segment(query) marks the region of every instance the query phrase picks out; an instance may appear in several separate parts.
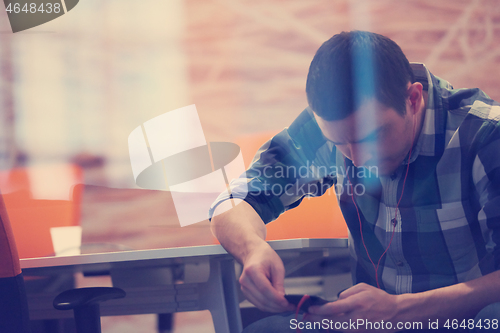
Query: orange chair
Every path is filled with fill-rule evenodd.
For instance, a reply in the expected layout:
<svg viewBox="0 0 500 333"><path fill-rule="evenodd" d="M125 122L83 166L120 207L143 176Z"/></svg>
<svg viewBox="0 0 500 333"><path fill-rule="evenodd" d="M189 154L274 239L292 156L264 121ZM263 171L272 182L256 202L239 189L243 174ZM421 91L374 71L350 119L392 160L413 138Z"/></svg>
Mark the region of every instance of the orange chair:
<svg viewBox="0 0 500 333"><path fill-rule="evenodd" d="M73 226L79 224L80 204L83 190L81 169L77 165L63 164L54 164L25 168L17 168L0 172L0 188L11 223L20 259L46 256L54 254L50 232L50 227Z"/></svg>
<svg viewBox="0 0 500 333"><path fill-rule="evenodd" d="M3 333L26 333L30 332L29 323L29 315L25 289L15 242L7 213L2 199L0 194L0 331Z"/></svg>
<svg viewBox="0 0 500 333"><path fill-rule="evenodd" d="M267 235L266 240L290 239L295 238L347 238L347 227L337 202L334 189L330 188L322 197L306 197L298 207L284 213L275 221L267 225ZM241 137L237 139L235 143L241 148L246 167L248 167L258 149L276 133L268 132Z"/></svg>

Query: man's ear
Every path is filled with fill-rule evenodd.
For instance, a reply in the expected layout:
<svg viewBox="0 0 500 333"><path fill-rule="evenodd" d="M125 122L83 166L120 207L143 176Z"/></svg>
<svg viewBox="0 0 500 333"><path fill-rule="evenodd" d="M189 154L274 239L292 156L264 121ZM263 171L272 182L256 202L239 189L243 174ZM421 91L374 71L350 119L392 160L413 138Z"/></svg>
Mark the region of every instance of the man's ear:
<svg viewBox="0 0 500 333"><path fill-rule="evenodd" d="M408 85L408 96L410 111L414 114L418 113L421 109L422 103L424 102L423 99L423 86L420 82L416 82Z"/></svg>

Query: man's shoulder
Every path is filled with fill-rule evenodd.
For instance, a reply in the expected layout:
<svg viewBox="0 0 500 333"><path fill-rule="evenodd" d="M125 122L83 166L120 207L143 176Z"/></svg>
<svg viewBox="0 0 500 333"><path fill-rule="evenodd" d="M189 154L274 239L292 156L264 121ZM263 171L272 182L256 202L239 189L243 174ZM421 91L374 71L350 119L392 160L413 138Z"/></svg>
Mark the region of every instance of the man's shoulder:
<svg viewBox="0 0 500 333"><path fill-rule="evenodd" d="M424 90L429 92L429 96L432 97L431 106L439 111L446 111L458 116L465 117L470 113L475 114L476 109L482 110L476 115L480 117L488 118L487 109L500 104L491 99L485 92L478 88L463 88L455 89L450 82L440 77L435 75L422 63L410 63L414 74L415 81L422 83Z"/></svg>
<svg viewBox="0 0 500 333"><path fill-rule="evenodd" d="M493 124L500 122L500 103L493 100L478 88L473 88L471 89L459 89L451 90L446 99L447 109L450 118L456 117L463 120L467 119L486 122Z"/></svg>
<svg viewBox="0 0 500 333"><path fill-rule="evenodd" d="M498 131L500 120L500 104L492 99L484 92L478 88L463 88L455 89L449 82L434 75L422 64L412 64L412 68L415 76L415 80L419 82L427 82L428 98L427 111L430 111L429 118L430 119L428 131L429 134L437 135L436 140L442 139L447 147L461 146L468 142L464 147L469 146L475 141L474 145L479 147L484 143L488 141L492 133ZM458 140L462 143L457 142L451 145L447 145L454 140ZM459 135L453 136L458 131ZM434 145L432 149L438 149Z"/></svg>
<svg viewBox="0 0 500 333"><path fill-rule="evenodd" d="M488 98L478 98L474 100L474 101L468 113L473 116L477 117L486 121L490 121L494 123L500 121L500 103L497 102Z"/></svg>
<svg viewBox="0 0 500 333"><path fill-rule="evenodd" d="M310 107L306 107L293 121L287 130L292 135L296 135L302 132L313 131L320 128L319 127L314 117L313 112Z"/></svg>
<svg viewBox="0 0 500 333"><path fill-rule="evenodd" d="M316 160L321 156L322 160L326 160L332 151L334 145L329 144L320 129L313 114L312 110L308 107L299 114L291 124L291 125L273 137L266 145L266 149L275 153L279 151L284 154L298 154L303 158L311 161Z"/></svg>
<svg viewBox="0 0 500 333"><path fill-rule="evenodd" d="M301 146L307 146L308 149L316 149L320 146L322 146L327 142L321 131L313 114L313 111L308 107L299 114L299 115L286 130L287 133L292 140L294 144Z"/></svg>
<svg viewBox="0 0 500 333"><path fill-rule="evenodd" d="M474 148L473 151L477 151L499 136L500 120L500 104L491 99L479 89L461 89L454 91L449 99L450 105L447 115L446 128L448 133L458 132L457 141L459 146L465 149Z"/></svg>

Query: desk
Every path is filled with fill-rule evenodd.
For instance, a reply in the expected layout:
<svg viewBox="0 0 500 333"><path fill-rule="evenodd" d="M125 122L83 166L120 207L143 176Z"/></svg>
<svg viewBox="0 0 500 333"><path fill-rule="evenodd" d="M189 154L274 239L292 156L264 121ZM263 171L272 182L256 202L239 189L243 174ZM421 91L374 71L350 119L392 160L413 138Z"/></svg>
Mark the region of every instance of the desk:
<svg viewBox="0 0 500 333"><path fill-rule="evenodd" d="M239 333L242 329L237 292L237 281L235 275L233 258L219 245L200 246L90 254L76 256L21 259L21 266L25 276L43 276L70 275L77 272L109 274L115 287L119 287L127 291L127 297L117 300L111 300L103 303L101 309L102 315L118 315L191 311L208 309L211 313L216 333ZM347 239L294 239L268 242L281 256L290 253L304 253L311 254L316 252L318 256L328 255L328 251L347 247ZM53 309L52 300L61 290L54 289L28 295L31 319L42 319L68 317L73 313Z"/></svg>

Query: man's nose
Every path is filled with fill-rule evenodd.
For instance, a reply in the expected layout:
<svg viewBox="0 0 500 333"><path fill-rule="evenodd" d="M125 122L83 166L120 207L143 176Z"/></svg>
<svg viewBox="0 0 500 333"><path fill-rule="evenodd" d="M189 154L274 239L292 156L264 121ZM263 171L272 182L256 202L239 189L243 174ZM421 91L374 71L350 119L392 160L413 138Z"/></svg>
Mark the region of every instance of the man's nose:
<svg viewBox="0 0 500 333"><path fill-rule="evenodd" d="M353 163L356 167L360 167L365 165L369 161L373 158L373 155L368 148L360 144L350 144L349 147L350 154L350 158Z"/></svg>

